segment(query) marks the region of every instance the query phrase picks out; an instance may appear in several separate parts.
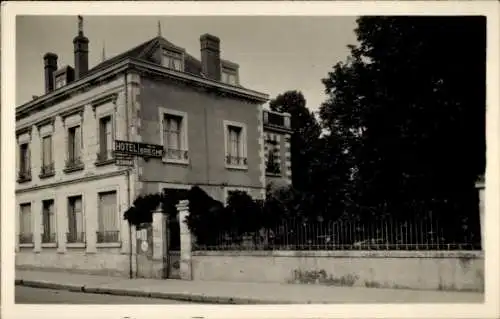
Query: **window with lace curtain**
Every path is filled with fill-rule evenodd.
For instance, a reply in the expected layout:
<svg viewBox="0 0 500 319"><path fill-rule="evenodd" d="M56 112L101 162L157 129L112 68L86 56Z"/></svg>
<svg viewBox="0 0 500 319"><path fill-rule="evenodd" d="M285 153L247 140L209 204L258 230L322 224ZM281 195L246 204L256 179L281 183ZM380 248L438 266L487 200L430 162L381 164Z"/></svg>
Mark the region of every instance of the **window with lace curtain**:
<svg viewBox="0 0 500 319"><path fill-rule="evenodd" d="M188 164L189 160L188 152L187 119L187 113L174 110L161 109L160 111L162 119L161 126L162 134L161 139L164 150L164 161L167 162L183 164Z"/></svg>
<svg viewBox="0 0 500 319"><path fill-rule="evenodd" d="M105 116L99 119L99 150L97 155L98 163L101 163L111 161L113 158L113 127L112 116Z"/></svg>
<svg viewBox="0 0 500 319"><path fill-rule="evenodd" d="M226 149L225 160L226 167L231 168L247 168L247 162L246 151L247 147L246 142L246 128L244 124L230 121L224 121L224 125Z"/></svg>
<svg viewBox="0 0 500 319"><path fill-rule="evenodd" d="M97 243L117 243L120 241L119 236L119 219L117 207L117 191L110 191L108 192L100 192L98 195L98 220Z"/></svg>

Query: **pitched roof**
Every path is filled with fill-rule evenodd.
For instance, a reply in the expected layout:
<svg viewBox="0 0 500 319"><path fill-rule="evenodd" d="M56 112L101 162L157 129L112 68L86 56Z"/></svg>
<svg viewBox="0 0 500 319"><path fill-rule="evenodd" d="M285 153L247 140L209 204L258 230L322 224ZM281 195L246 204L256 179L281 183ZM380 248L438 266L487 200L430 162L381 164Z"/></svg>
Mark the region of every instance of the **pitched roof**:
<svg viewBox="0 0 500 319"><path fill-rule="evenodd" d="M184 49L179 47L160 36L157 36L129 50L104 61L94 67L88 71L87 75L96 72L116 63L124 59L131 58L147 61L151 61L152 58L149 54L155 49L159 47L173 48L178 50L185 51ZM202 72L201 62L190 54L184 52L185 60L185 72L188 73L203 77Z"/></svg>

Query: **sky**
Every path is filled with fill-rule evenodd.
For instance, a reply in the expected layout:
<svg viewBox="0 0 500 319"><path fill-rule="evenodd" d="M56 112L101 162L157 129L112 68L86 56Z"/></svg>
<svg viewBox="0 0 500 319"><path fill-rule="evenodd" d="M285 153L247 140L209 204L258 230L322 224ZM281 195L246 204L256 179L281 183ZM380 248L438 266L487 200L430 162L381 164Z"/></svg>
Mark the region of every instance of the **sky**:
<svg viewBox="0 0 500 319"><path fill-rule="evenodd" d="M89 39L89 69L101 62L104 48L106 58L111 58L158 35L158 20L161 26L162 36L199 59L200 55L199 35L208 33L218 36L221 41L221 58L240 64L240 82L244 87L268 94L272 98L288 90L301 90L307 101L307 107L314 111L327 99L321 79L326 77L331 69L337 62L345 61L349 53L346 45L357 43L354 32L356 25L354 16L335 17L265 16L212 17L202 16L148 16L128 17L84 16L84 33ZM16 104L21 105L31 100L33 95L42 95L44 90L43 55L49 51L59 55L58 66L74 65L73 46L72 41L77 32L77 16L18 16L16 22Z"/></svg>

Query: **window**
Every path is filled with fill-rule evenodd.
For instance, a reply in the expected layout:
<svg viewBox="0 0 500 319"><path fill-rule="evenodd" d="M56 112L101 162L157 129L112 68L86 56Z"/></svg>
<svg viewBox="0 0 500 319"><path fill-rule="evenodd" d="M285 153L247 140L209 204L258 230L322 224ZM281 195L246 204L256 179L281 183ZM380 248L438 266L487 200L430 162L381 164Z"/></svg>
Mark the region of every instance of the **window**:
<svg viewBox="0 0 500 319"><path fill-rule="evenodd" d="M84 222L83 213L82 200L82 196L74 196L68 198L68 224L67 243L81 243L85 242Z"/></svg>
<svg viewBox="0 0 500 319"><path fill-rule="evenodd" d="M189 160L188 152L187 119L187 113L174 110L169 110L160 108L160 116L162 119L162 129L161 142L164 147L165 152L164 159L167 162L183 164L188 164Z"/></svg>
<svg viewBox="0 0 500 319"><path fill-rule="evenodd" d="M53 154L52 147L52 137L53 136L49 135L48 136L44 136L42 139L42 167L40 177L49 177L54 175L54 166L52 152Z"/></svg>
<svg viewBox="0 0 500 319"><path fill-rule="evenodd" d="M225 126L226 158L226 167L245 168L247 164L246 151L246 134L244 125L230 122L226 122Z"/></svg>
<svg viewBox="0 0 500 319"><path fill-rule="evenodd" d="M43 200L42 203L42 218L43 228L42 239L42 243L56 243L56 223L54 209L54 200Z"/></svg>
<svg viewBox="0 0 500 319"><path fill-rule="evenodd" d="M277 175L281 174L281 170L280 151L279 145L278 136L274 135L269 136L267 140L266 139L266 144L265 148L267 153L266 164L266 173L272 175Z"/></svg>
<svg viewBox="0 0 500 319"><path fill-rule="evenodd" d="M182 117L173 115L166 114L164 119L165 123L164 128L164 139L166 151L166 155L168 159L175 159L179 160L183 159L187 159L187 151L182 149L182 129L181 131L182 123Z"/></svg>
<svg viewBox="0 0 500 319"><path fill-rule="evenodd" d="M112 116L107 116L101 118L99 122L99 147L98 160L99 162L108 161L113 159L113 141L112 120Z"/></svg>
<svg viewBox="0 0 500 319"><path fill-rule="evenodd" d="M103 192L98 194L98 222L97 243L114 243L119 242L119 226L117 206L117 195L115 190L110 192Z"/></svg>
<svg viewBox="0 0 500 319"><path fill-rule="evenodd" d="M57 89L66 85L66 83L65 74L61 74L55 78L55 89Z"/></svg>
<svg viewBox="0 0 500 319"><path fill-rule="evenodd" d="M32 244L33 242L32 222L31 217L31 205L30 203L20 204L20 216L19 243L22 244Z"/></svg>
<svg viewBox="0 0 500 319"><path fill-rule="evenodd" d="M237 77L235 73L229 72L222 72L222 82L232 85L237 85Z"/></svg>
<svg viewBox="0 0 500 319"><path fill-rule="evenodd" d="M68 129L68 143L67 147L68 155L66 166L68 168L78 168L82 167L81 154L81 146L82 142L81 127L79 126L75 126Z"/></svg>
<svg viewBox="0 0 500 319"><path fill-rule="evenodd" d="M28 143L24 143L19 145L19 149L20 153L19 158L19 168L18 181L23 182L21 181L26 181L31 180L30 156L29 153L29 145Z"/></svg>
<svg viewBox="0 0 500 319"><path fill-rule="evenodd" d="M164 67L178 71L182 71L182 56L181 54L166 50L163 50L162 64Z"/></svg>

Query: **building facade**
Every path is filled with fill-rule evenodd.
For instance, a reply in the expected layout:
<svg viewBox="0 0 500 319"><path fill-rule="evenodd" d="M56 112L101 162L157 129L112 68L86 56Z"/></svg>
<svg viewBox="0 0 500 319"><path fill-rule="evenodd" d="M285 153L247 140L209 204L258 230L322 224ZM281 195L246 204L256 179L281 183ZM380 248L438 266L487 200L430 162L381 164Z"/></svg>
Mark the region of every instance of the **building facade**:
<svg viewBox="0 0 500 319"><path fill-rule="evenodd" d="M88 69L89 40L83 33L83 20L79 17L78 34L73 40L75 65L59 67L57 54L49 53L44 55L45 94L16 108L17 177L16 194L16 267L54 268L90 273L100 273L136 276L139 271L137 234L123 218L123 213L138 195L160 192L166 189L187 189L196 184L214 198L224 202L231 190L245 190L254 198L264 198L267 184L286 185L291 182L290 144L290 115L263 110L268 95L242 87L239 82L239 66L220 57L220 39L208 34L200 36L200 60L159 36ZM119 166L114 153L114 140L163 145L163 158L134 158L132 166ZM155 216L150 254L157 270L143 276L162 277L167 252L165 220Z"/></svg>

